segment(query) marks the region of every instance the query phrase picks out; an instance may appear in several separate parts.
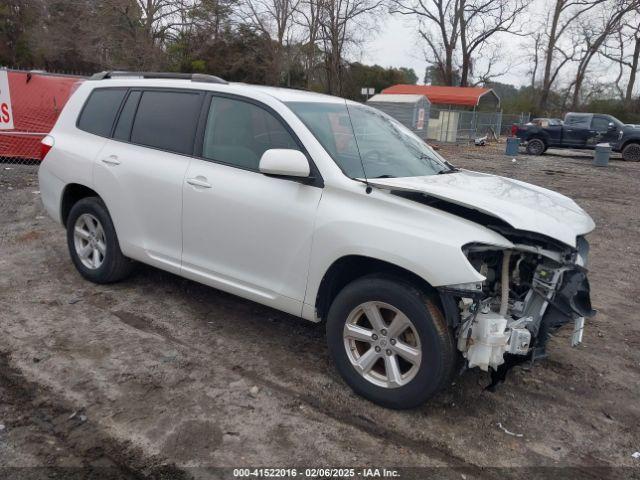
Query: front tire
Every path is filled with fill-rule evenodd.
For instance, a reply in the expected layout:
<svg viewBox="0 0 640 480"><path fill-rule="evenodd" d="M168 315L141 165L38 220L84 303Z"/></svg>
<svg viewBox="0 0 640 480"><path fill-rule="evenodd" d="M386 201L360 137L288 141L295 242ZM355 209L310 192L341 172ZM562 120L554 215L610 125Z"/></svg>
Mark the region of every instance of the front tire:
<svg viewBox="0 0 640 480"><path fill-rule="evenodd" d="M630 143L623 148L622 152L622 156L623 160L628 161L632 161L636 162L640 161L640 143Z"/></svg>
<svg viewBox="0 0 640 480"><path fill-rule="evenodd" d="M330 354L340 374L355 392L373 402L388 408L404 409L417 407L447 385L452 375L455 361L455 351L452 335L441 312L432 299L422 291L401 279L377 276L367 276L348 284L337 296L330 307L327 319L327 340Z"/></svg>
<svg viewBox="0 0 640 480"><path fill-rule="evenodd" d="M135 263L122 254L114 226L107 209L102 200L97 197L87 197L80 200L72 207L67 220L67 243L71 258L76 268L84 278L98 284L111 283L124 279L131 273L134 267Z"/></svg>
<svg viewBox="0 0 640 480"><path fill-rule="evenodd" d="M536 156L541 155L545 152L547 148L545 142L541 139L535 138L530 140L529 140L527 144L526 149L527 154Z"/></svg>

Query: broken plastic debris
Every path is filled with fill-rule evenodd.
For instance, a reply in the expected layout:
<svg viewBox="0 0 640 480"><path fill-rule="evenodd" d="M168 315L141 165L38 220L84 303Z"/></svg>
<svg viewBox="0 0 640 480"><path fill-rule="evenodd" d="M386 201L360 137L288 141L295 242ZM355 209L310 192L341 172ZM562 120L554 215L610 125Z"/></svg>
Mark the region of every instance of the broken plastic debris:
<svg viewBox="0 0 640 480"><path fill-rule="evenodd" d="M513 158L512 161L512 163L516 163L517 162L516 158Z"/></svg>
<svg viewBox="0 0 640 480"><path fill-rule="evenodd" d="M513 436L520 438L524 436L523 434L519 433L515 433L510 431L504 427L502 425L500 421L499 423L498 421L497 426L507 434Z"/></svg>
<svg viewBox="0 0 640 480"><path fill-rule="evenodd" d="M635 452L631 455L634 459L640 459L640 451L637 451Z"/></svg>

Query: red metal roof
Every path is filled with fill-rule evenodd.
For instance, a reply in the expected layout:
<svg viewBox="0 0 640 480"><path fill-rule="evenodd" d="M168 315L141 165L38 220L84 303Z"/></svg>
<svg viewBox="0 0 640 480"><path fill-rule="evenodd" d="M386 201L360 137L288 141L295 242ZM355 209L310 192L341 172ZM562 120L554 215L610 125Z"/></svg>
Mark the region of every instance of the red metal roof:
<svg viewBox="0 0 640 480"><path fill-rule="evenodd" d="M432 104L448 104L470 106L476 106L481 96L491 91L491 89L476 87L462 87L440 86L416 85L410 85L398 84L383 90L381 93L386 94L416 94L425 95Z"/></svg>
<svg viewBox="0 0 640 480"><path fill-rule="evenodd" d="M46 134L51 131L62 109L66 103L78 82L83 81L81 77L34 73L30 73L22 71L8 71L8 76L14 122L14 130L3 130L0 136L0 156L7 157L38 158L39 154L41 136L12 136L11 132L32 132Z"/></svg>

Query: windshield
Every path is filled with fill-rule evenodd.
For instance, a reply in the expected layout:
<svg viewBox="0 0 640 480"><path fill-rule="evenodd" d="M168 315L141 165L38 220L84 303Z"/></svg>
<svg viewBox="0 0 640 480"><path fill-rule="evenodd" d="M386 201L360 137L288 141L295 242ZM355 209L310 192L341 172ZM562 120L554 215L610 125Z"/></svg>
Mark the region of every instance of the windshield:
<svg viewBox="0 0 640 480"><path fill-rule="evenodd" d="M363 105L340 103L301 102L291 102L287 104L309 129L345 174L352 178L388 178L422 176L455 171L447 162L422 140L401 124L378 110Z"/></svg>

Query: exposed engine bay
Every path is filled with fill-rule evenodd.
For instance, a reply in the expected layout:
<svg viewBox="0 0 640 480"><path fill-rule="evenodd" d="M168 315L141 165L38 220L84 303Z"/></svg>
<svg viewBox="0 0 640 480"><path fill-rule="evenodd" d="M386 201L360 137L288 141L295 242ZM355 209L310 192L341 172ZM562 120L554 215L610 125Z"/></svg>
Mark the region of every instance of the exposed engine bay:
<svg viewBox="0 0 640 480"><path fill-rule="evenodd" d="M572 346L581 343L585 319L595 315L590 303L590 290L586 271L589 246L584 235L596 227L591 218L574 203L565 197L540 195L534 186L514 185L512 180L464 171L457 176L431 177L410 181L399 179L376 181L390 189L393 194L476 223L499 234L512 243L508 248L472 243L463 246L462 250L473 267L486 279L482 282L453 285L438 288L444 312L450 326L454 329L457 346L468 366L498 373L502 380L509 367L526 360L532 361L546 356L546 344L551 333L562 325L573 322ZM546 206L541 210L537 202Z"/></svg>
<svg viewBox="0 0 640 480"><path fill-rule="evenodd" d="M585 317L591 317L596 313L591 307L586 269L588 242L582 237L578 238L577 249L572 249L562 244L540 236L503 228L501 233L515 244L513 249L505 250L486 245L471 244L464 247L463 251L476 270L486 278L483 283L456 285L440 289L445 309L449 318L457 312L459 316L454 326L457 340L457 347L467 361L468 368L478 367L485 371L498 369L510 355L533 360L545 356L545 346L551 332L570 321L574 323L572 346L581 343Z"/></svg>

